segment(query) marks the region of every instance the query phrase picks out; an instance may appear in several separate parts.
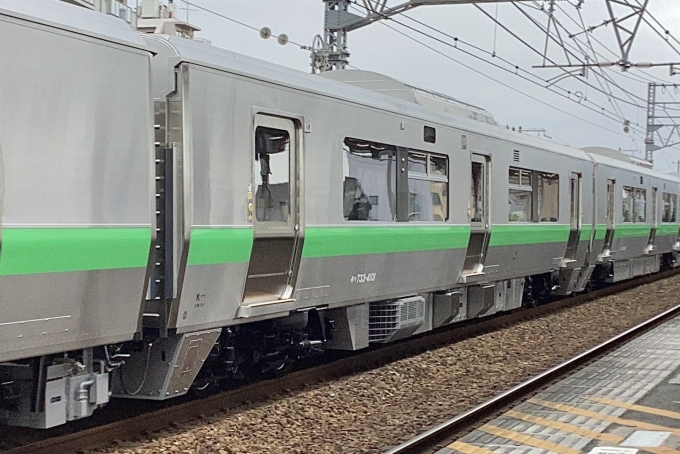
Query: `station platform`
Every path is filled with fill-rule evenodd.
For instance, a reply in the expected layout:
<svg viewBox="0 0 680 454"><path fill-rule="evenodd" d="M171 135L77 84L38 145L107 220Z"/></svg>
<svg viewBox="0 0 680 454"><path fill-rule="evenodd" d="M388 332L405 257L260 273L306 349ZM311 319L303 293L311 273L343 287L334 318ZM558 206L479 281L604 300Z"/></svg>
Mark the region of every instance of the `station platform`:
<svg viewBox="0 0 680 454"><path fill-rule="evenodd" d="M438 451L437 454L539 454L543 453L572 454L584 453L597 454L634 454L639 453L680 454L680 317L676 317L637 338L536 395L532 398Z"/></svg>

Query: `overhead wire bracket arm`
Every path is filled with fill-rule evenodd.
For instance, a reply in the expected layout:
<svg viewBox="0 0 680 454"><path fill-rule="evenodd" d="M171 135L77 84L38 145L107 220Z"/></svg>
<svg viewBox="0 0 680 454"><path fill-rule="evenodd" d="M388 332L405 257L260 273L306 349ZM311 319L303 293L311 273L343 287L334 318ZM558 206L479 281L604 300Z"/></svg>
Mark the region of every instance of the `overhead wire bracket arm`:
<svg viewBox="0 0 680 454"><path fill-rule="evenodd" d="M324 37L315 38L315 43L312 47L312 71L317 72L338 69L343 69L348 65L349 54L347 43L347 32L352 31L405 12L418 6L440 5L506 3L516 1L530 1L528 0L409 0L392 7L387 7L388 0L359 0L331 0L323 0L325 7L325 14ZM349 7L354 3L361 5L367 10L366 15L360 15L349 12ZM323 46L318 46L320 40Z"/></svg>

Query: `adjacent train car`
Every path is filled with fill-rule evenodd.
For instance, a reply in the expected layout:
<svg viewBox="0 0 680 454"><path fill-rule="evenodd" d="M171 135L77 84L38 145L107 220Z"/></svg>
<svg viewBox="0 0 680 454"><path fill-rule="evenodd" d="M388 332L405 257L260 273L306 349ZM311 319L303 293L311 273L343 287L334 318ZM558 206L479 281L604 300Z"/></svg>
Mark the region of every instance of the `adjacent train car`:
<svg viewBox="0 0 680 454"><path fill-rule="evenodd" d="M282 373L295 359L329 350L356 350L467 320L546 301L550 295L570 293L674 266L678 240L677 198L680 193L680 179L614 159L597 149L576 150L498 127L486 112L412 88L379 74L353 70L310 75L176 36L134 34L122 21L53 2L0 0L0 145L3 151L4 207L0 259L1 301L8 308L0 319L0 416L6 424L49 427L88 415L112 394L118 397L163 400L239 378L252 371Z"/></svg>
<svg viewBox="0 0 680 454"><path fill-rule="evenodd" d="M120 20L110 16L95 14L58 2L0 0L0 121L2 236L0 263L0 413L11 424L45 428L90 415L96 407L109 401L109 369L104 351L92 348L131 340L140 332L150 250L154 238L153 217L149 215L153 200L151 154L153 148L150 69L151 55L142 39Z"/></svg>
<svg viewBox="0 0 680 454"><path fill-rule="evenodd" d="M673 252L678 249L677 197L680 192L678 177L662 174L612 157L617 155L595 148L587 149L594 163L596 212L595 234L593 240L593 255L591 259L591 266L597 264L600 272L596 278L608 282L614 282L653 272L658 271L663 263L667 265L674 261Z"/></svg>

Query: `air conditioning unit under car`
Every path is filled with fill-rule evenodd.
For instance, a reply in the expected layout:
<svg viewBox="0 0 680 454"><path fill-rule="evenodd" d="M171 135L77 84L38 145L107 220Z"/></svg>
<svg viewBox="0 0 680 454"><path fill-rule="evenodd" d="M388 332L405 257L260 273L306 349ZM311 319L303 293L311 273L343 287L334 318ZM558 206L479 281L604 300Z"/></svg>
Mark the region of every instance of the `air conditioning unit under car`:
<svg viewBox="0 0 680 454"><path fill-rule="evenodd" d="M425 309L425 300L421 295L395 300L370 303L369 314L369 343L385 343L410 336L414 332L424 323Z"/></svg>

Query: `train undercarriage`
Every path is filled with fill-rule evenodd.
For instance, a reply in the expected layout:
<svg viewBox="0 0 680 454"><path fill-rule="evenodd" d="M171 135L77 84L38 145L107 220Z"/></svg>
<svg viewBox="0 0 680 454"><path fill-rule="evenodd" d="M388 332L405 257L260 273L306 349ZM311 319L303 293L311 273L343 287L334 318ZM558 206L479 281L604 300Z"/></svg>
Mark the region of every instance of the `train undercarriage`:
<svg viewBox="0 0 680 454"><path fill-rule="evenodd" d="M95 410L107 404L112 397L157 400L164 400L190 392L208 394L254 380L286 373L297 361L337 350L352 351L405 338L460 321L473 319L526 306L535 306L549 302L559 295L560 272L553 272L521 278L383 301L379 301L338 308L318 308L292 313L287 317L228 327L161 337L158 332L148 331L142 340L120 344L80 350L0 364L0 420L3 424L44 429L91 416ZM678 263L676 254L663 254L645 262L619 263L612 261L599 265L592 271L586 291L636 276L676 267Z"/></svg>

